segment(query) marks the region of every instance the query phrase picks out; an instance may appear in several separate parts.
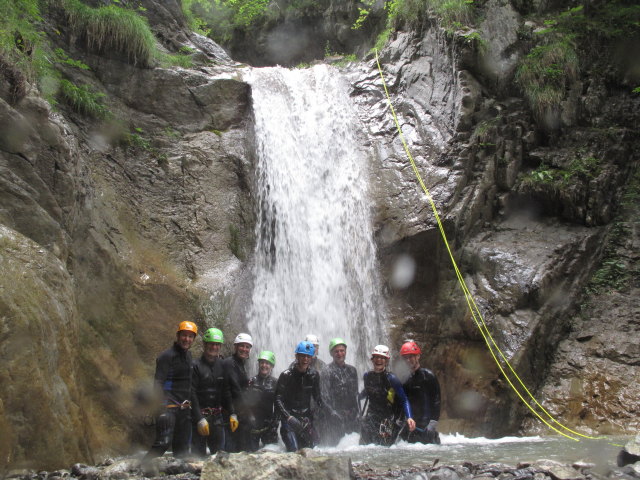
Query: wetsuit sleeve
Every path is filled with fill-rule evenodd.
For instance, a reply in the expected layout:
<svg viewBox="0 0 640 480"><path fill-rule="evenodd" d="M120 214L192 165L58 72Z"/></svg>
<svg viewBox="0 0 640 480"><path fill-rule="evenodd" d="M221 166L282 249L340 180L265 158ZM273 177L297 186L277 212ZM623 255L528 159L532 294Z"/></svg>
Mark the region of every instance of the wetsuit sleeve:
<svg viewBox="0 0 640 480"><path fill-rule="evenodd" d="M368 397L367 396L366 388L363 387L363 389L358 395L358 403ZM366 371L363 375L363 384L366 385L367 372Z"/></svg>
<svg viewBox="0 0 640 480"><path fill-rule="evenodd" d="M191 412L194 418L196 423L202 419L201 409L199 403L197 391L199 384L200 377L198 368L197 363L194 362L192 366L191 379L191 397L192 407Z"/></svg>
<svg viewBox="0 0 640 480"><path fill-rule="evenodd" d="M439 420L441 407L441 396L439 383L436 376L430 371L427 377L428 391L432 393L429 396L429 404L430 420Z"/></svg>
<svg viewBox="0 0 640 480"><path fill-rule="evenodd" d="M288 378L287 371L281 373L277 382L276 388L275 399L275 403L276 411L281 415L281 419L286 421L291 415L285 408L284 399L286 393L288 382Z"/></svg>
<svg viewBox="0 0 640 480"><path fill-rule="evenodd" d="M234 378L233 365L230 358L226 358L223 362L223 375L224 379L223 384L223 401L226 397L229 414L236 414L236 406L234 400ZM239 387L238 389L238 396L239 394Z"/></svg>
<svg viewBox="0 0 640 480"><path fill-rule="evenodd" d="M170 364L170 357L164 352L158 356L156 360L156 367L154 377L154 381L163 391L169 374Z"/></svg>
<svg viewBox="0 0 640 480"><path fill-rule="evenodd" d="M231 389L226 374L223 375L224 378L221 387L222 387L221 398L222 407L231 415L236 414L234 404L232 400Z"/></svg>
<svg viewBox="0 0 640 480"><path fill-rule="evenodd" d="M359 411L360 411L358 399L358 385L357 372L355 368L351 368L349 371L348 389L349 391L349 402L352 402L349 408L353 408Z"/></svg>
<svg viewBox="0 0 640 480"><path fill-rule="evenodd" d="M412 413L409 401L405 393L401 383L397 377L393 374L389 373L388 375L388 379L392 388L393 388L402 405L404 413L407 418L412 418Z"/></svg>
<svg viewBox="0 0 640 480"><path fill-rule="evenodd" d="M313 387L312 394L316 403L321 410L324 406L323 398L321 393L320 382L320 374L317 372L315 372L313 380Z"/></svg>

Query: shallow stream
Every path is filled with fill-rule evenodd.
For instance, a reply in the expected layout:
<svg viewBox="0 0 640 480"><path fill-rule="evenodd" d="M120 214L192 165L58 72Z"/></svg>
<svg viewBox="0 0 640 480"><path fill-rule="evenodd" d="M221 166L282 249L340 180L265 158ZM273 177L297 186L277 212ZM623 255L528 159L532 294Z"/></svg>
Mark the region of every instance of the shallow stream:
<svg viewBox="0 0 640 480"><path fill-rule="evenodd" d="M441 464L461 464L465 462L482 463L502 463L515 466L519 463L535 462L541 460L552 460L566 464L581 462L595 464L595 471L605 473L615 466L617 454L630 437L607 437L597 440L584 439L577 441L558 436L554 437L505 437L497 439L477 438L470 438L457 434L451 435L441 434L442 445L433 445L411 444L401 441L389 448L368 445L362 446L358 445L359 438L358 434L351 434L342 439L339 445L333 448L316 447L317 452L325 454L350 457L353 462L363 462L373 468L390 470L414 467L428 467L433 465L436 460ZM274 445L267 448L270 450L278 450L283 447Z"/></svg>

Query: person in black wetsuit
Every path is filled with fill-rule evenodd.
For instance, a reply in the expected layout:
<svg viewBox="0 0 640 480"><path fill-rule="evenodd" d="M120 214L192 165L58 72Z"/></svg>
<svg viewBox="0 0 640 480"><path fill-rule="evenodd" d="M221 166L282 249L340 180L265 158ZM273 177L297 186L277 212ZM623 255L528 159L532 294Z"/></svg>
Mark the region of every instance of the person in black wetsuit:
<svg viewBox="0 0 640 480"><path fill-rule="evenodd" d="M389 347L382 345L378 345L373 350L371 359L374 369L364 374L364 388L359 396L360 400L365 399L364 415L362 419L360 445L375 444L390 446L395 442L400 430L406 428L410 431L415 430L415 422L412 417L412 411L400 381L393 373L387 371L387 365L390 358ZM406 418L406 427L402 427L402 418Z"/></svg>
<svg viewBox="0 0 640 480"><path fill-rule="evenodd" d="M192 453L202 456L206 455L207 446L212 454L225 449L225 431L223 417L223 407L227 412L231 407L231 397L227 382L225 382L222 361L219 353L224 340L223 334L219 329L209 328L203 336L204 350L202 356L194 362L192 374L192 414L194 418L194 426L192 436Z"/></svg>
<svg viewBox="0 0 640 480"><path fill-rule="evenodd" d="M271 374L272 370L275 365L275 354L270 351L262 351L258 357L259 370L258 374L249 381L247 396L247 402L253 415L253 419L251 431L251 450L255 451L259 449L261 444L263 445L277 443L278 439L277 429L278 421L278 417L275 411L275 393L277 381Z"/></svg>
<svg viewBox="0 0 640 480"><path fill-rule="evenodd" d="M246 402L246 396L249 380L245 367L245 363L249 356L253 343L251 336L245 333L239 333L234 340L234 354L230 357L224 359L222 364L225 377L231 396L231 403L229 421L229 430L225 431L226 443L226 451L233 452L248 451L251 447L250 439L251 421L251 413Z"/></svg>
<svg viewBox="0 0 640 480"><path fill-rule="evenodd" d="M333 338L328 345L333 361L327 365L321 375L322 394L328 404L338 415L328 416L321 430L321 440L328 445L337 445L342 437L346 434L359 431L358 377L356 369L345 362L347 350L346 342L340 338Z"/></svg>
<svg viewBox="0 0 640 480"><path fill-rule="evenodd" d="M157 357L154 383L162 393L162 411L156 421L156 437L152 446L145 456L143 462L162 455L171 447L174 456L179 457L189 453L189 448L191 433L191 388L192 358L189 351L197 334L197 327L195 323L188 321L182 321L179 326L176 335L176 340L172 347L164 351Z"/></svg>
<svg viewBox="0 0 640 480"><path fill-rule="evenodd" d="M292 452L305 447L312 448L317 444L318 438L313 425L313 416L311 410L311 399L313 398L319 408L323 408L324 404L320 392L320 381L318 372L310 366L315 350L313 343L306 341L301 341L295 349L296 359L295 366L289 368L280 374L276 388L275 406L281 419L281 426L280 433L287 450Z"/></svg>
<svg viewBox="0 0 640 480"><path fill-rule="evenodd" d="M416 429L412 432L403 431L402 438L411 443L428 443L441 444L437 426L440 415L441 399L439 382L433 372L425 368L420 368L420 359L421 351L418 345L413 341L408 341L401 346L400 354L412 373L403 385L406 394L409 400L416 424Z"/></svg>

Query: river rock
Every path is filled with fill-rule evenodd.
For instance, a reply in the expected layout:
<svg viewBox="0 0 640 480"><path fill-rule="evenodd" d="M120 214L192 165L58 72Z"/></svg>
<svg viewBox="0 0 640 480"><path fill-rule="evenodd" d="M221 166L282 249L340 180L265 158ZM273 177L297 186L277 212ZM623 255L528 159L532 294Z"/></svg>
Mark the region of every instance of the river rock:
<svg viewBox="0 0 640 480"><path fill-rule="evenodd" d="M122 480L130 477L132 472L136 471L140 464L139 460L127 458L127 459L118 460L110 459L106 462L102 463L106 466L101 471L99 476L101 480Z"/></svg>
<svg viewBox="0 0 640 480"><path fill-rule="evenodd" d="M454 469L444 466L432 472L429 476L430 480L460 480L460 476L458 474Z"/></svg>
<svg viewBox="0 0 640 480"><path fill-rule="evenodd" d="M579 471L572 467L552 460L541 460L534 463L533 467L550 475L553 480L581 480L583 477Z"/></svg>
<svg viewBox="0 0 640 480"><path fill-rule="evenodd" d="M286 453L260 452L258 453L235 453L229 454L221 453L206 461L202 469L201 480L255 480L303 478L307 480L339 480L354 478L350 459L339 457L305 456L298 453Z"/></svg>
<svg viewBox="0 0 640 480"><path fill-rule="evenodd" d="M640 434L633 439L629 441L619 453L617 459L617 465L621 467L626 465L633 464L640 461Z"/></svg>
<svg viewBox="0 0 640 480"><path fill-rule="evenodd" d="M633 439L631 440L626 444L624 448L629 454L637 456L640 456L640 435L638 435Z"/></svg>

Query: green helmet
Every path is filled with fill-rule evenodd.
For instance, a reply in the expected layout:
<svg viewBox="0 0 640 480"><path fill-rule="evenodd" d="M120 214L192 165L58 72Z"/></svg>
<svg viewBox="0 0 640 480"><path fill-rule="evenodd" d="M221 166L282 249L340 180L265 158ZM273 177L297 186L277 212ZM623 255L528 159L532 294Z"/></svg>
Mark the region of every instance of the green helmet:
<svg viewBox="0 0 640 480"><path fill-rule="evenodd" d="M269 351L261 351L259 357L258 355L258 360L264 360L272 364L272 366L275 366L276 360L275 355L273 352Z"/></svg>
<svg viewBox="0 0 640 480"><path fill-rule="evenodd" d="M347 347L347 345L345 341L341 338L334 338L330 340L329 345L329 351L330 353L333 349L335 347L338 345L345 345L343 346Z"/></svg>
<svg viewBox="0 0 640 480"><path fill-rule="evenodd" d="M222 331L216 328L210 328L206 330L203 336L203 342L220 343L224 343L224 339Z"/></svg>

